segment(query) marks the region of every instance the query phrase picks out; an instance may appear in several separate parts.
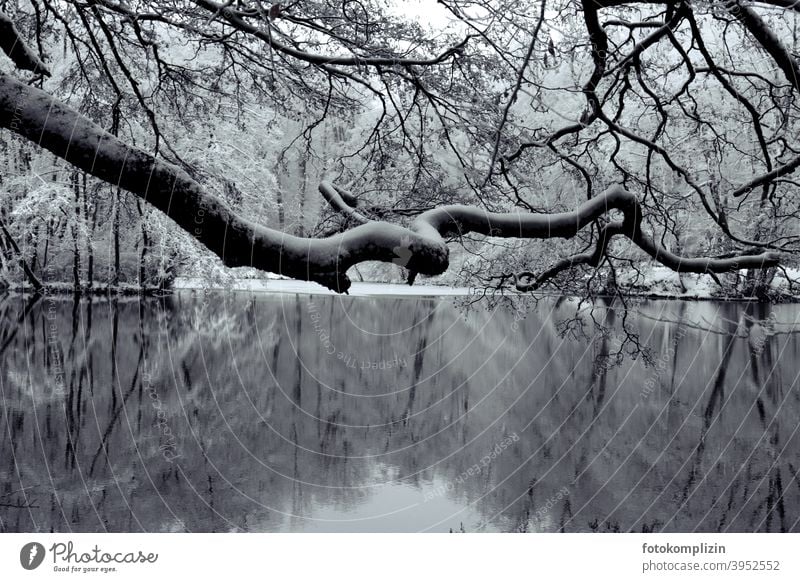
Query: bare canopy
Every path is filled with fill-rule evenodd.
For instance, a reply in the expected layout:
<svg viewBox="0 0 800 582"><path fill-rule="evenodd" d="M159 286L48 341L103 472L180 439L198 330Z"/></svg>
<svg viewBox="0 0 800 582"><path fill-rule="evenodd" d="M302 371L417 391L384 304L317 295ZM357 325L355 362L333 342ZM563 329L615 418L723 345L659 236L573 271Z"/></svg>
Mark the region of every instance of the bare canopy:
<svg viewBox="0 0 800 582"><path fill-rule="evenodd" d="M0 124L91 175L137 195L165 214L231 267L249 266L303 280L314 281L340 292L346 292L350 285L346 270L364 261L402 262L412 273L435 275L445 272L449 264L448 239L472 233L494 237L529 239L573 238L591 225L597 226L592 248L558 262L542 274L520 273L516 288L527 291L576 264L598 266L613 236L625 237L650 258L677 272L716 273L773 267L780 265L782 248L769 242L742 239L732 233L723 213L708 204L700 186L685 178L696 189L714 220L741 248L727 257L685 257L670 251L645 231L642 218L645 210L636 191L613 185L567 212L497 212L461 204L440 205L417 215L408 226L370 219L360 212L356 197L330 183L321 183L320 192L332 207L356 225L332 236L320 238L295 236L257 224L205 189L189 172L157 155L128 144L44 90L7 75L0 75ZM365 68L396 68L398 76L410 83L418 83L414 71L457 61L471 37L430 58L404 58L400 55L344 56L314 54L279 41L254 13L200 0L192 4L221 19L238 33L254 36L286 59L293 59L336 75L353 75ZM515 160L525 150L548 147L598 120L616 134L641 143L671 161L656 143L627 131L603 110L602 98L596 92L601 79L612 71L608 63L608 39L598 18L600 8L629 2L598 3L586 0L582 3L587 30L593 46L594 72L584 88L588 109L581 122L539 142L521 143L516 154L496 157L501 164ZM775 60L795 88L798 63L754 10L735 1L723 4ZM19 68L47 75L47 67L6 15L0 13L1 47ZM618 68L636 63L639 54L670 34L679 19L692 18L688 4L674 3L650 37L640 42ZM800 164L800 157L775 166L735 191L738 196L794 171ZM103 0L96 3L108 12L132 18L131 22L167 18L156 14L135 14L124 4ZM623 214L620 222L605 219L611 211ZM768 2L787 9L796 9L796 3Z"/></svg>

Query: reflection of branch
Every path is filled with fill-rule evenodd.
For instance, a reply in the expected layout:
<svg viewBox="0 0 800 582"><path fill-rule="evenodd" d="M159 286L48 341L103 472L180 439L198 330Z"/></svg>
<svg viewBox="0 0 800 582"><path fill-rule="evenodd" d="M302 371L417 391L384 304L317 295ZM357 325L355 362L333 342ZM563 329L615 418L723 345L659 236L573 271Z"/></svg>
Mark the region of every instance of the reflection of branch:
<svg viewBox="0 0 800 582"><path fill-rule="evenodd" d="M29 503L18 504L12 503L0 503L0 507L7 508L27 509L32 508L38 508L38 505L33 505Z"/></svg>
<svg viewBox="0 0 800 582"><path fill-rule="evenodd" d="M138 382L140 369L145 357L145 342L140 339L140 350L135 370L130 387L127 392L123 395L122 402L115 409L102 436L99 446L92 459L89 471L91 477L94 473L96 464L101 454L105 453L106 460L109 461L108 442L110 436L120 416L121 411L125 408L127 401L137 386L142 387L142 382ZM120 390L118 381L112 386L112 390ZM113 305L112 309L117 310L116 305Z"/></svg>
<svg viewBox="0 0 800 582"><path fill-rule="evenodd" d="M31 503L27 501L23 503L16 503L0 502L0 507L5 508L26 509L39 508L39 506ZM25 491L23 489L16 491L12 491L2 495L0 495L0 499L8 497L12 494L21 491Z"/></svg>
<svg viewBox="0 0 800 582"><path fill-rule="evenodd" d="M708 333L724 336L731 336L743 339L749 338L751 333L739 331L739 322L718 316L717 318L728 324L731 328L736 327L736 332L727 331L715 328L713 323L706 318L701 316L701 322L707 326L695 322L689 321L683 319L677 320L649 315L639 309L637 312L638 316L655 322L685 327ZM775 322L770 322L771 329L769 333L770 336L776 336L800 334L800 329L797 329L797 323ZM781 330L773 329L777 326L788 326L787 330ZM754 319L753 323L760 323L758 319Z"/></svg>

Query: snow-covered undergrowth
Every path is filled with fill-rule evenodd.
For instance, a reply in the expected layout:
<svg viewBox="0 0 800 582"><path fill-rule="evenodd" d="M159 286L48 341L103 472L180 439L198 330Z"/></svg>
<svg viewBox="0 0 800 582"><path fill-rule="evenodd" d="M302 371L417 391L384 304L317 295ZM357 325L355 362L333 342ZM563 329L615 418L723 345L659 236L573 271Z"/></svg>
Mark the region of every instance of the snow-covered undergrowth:
<svg viewBox="0 0 800 582"><path fill-rule="evenodd" d="M721 287L710 275L681 274L661 265L642 266L636 271L632 269L621 272L618 277L619 286L635 295L642 294L650 296L690 299L746 299L742 292L737 292L734 285ZM770 285L770 290L776 298L791 299L800 299L800 269L788 268L777 272ZM739 274L744 278L745 272Z"/></svg>

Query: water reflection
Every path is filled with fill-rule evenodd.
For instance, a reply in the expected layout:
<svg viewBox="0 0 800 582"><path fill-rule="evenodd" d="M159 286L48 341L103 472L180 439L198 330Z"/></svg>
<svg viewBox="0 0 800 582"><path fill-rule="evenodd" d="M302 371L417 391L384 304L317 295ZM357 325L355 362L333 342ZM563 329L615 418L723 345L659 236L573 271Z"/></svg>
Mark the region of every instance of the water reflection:
<svg viewBox="0 0 800 582"><path fill-rule="evenodd" d="M798 306L663 302L579 304L571 300L543 301L524 318L507 309L465 312L450 301L419 298L369 298L184 294L164 299L80 302L47 297L34 303L10 296L0 300L0 396L2 400L0 529L10 531L798 531L800 497L798 477Z"/></svg>

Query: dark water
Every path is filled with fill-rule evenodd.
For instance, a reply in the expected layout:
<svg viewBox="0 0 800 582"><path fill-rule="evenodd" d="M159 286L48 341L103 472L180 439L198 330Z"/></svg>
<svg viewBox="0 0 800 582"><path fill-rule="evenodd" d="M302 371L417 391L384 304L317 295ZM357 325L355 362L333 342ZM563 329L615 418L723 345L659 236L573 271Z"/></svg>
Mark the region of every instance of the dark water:
<svg viewBox="0 0 800 582"><path fill-rule="evenodd" d="M0 299L0 528L5 531L442 531L800 531L800 492L798 447L800 336L794 333L799 307L653 301L630 305L542 301L524 318L507 308L466 312L451 301L414 298L370 298L186 294L159 300L81 303L45 298L32 305L19 298Z"/></svg>

